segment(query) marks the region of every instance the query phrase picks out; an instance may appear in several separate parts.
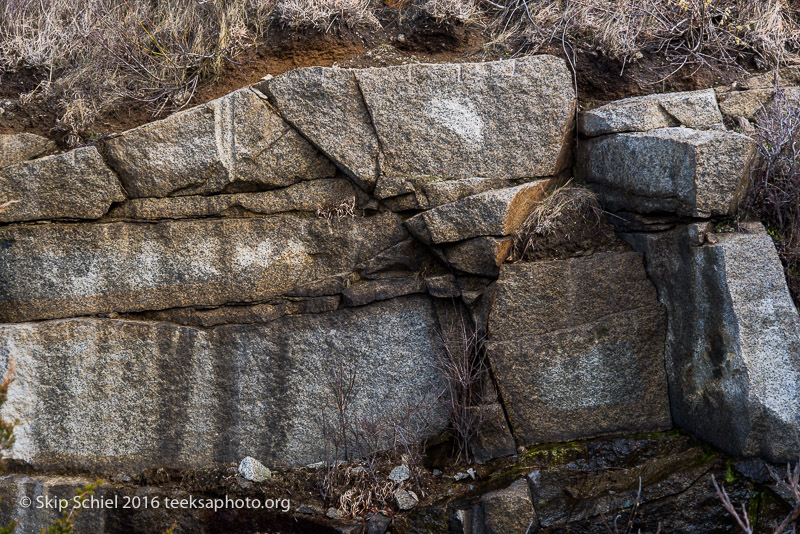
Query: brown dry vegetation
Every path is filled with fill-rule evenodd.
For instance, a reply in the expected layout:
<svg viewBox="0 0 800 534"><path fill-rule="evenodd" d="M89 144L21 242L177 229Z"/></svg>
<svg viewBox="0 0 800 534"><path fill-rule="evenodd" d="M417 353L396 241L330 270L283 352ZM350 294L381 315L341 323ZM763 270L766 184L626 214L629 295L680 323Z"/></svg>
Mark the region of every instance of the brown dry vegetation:
<svg viewBox="0 0 800 534"><path fill-rule="evenodd" d="M45 132L73 146L112 129L97 123L111 114L135 108L146 112L140 122L222 94L206 88L233 76L243 85L254 79L241 75L251 60L268 48L274 52L270 59L290 57L299 40L312 41L320 36L336 36L325 44L330 50L345 48L344 56L353 57L376 45L392 43L414 52L454 50L469 42L468 59L479 60L537 51L559 52L576 62L578 71L609 70L614 76L628 72L652 83L699 69L764 68L795 61L800 39L797 4L784 0L167 0L89 0L81 2L62 0L0 0L0 95L31 116L53 115ZM330 64L343 58L330 53L294 64ZM0 121L0 128L20 128L20 123ZM271 65L260 65L263 74L277 70ZM606 93L609 85L595 85Z"/></svg>

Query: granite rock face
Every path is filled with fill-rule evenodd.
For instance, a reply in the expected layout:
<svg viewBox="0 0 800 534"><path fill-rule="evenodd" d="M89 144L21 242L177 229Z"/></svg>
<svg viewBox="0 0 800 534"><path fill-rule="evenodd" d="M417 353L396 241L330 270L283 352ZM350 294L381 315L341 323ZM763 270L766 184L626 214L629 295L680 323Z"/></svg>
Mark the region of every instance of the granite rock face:
<svg viewBox="0 0 800 534"><path fill-rule="evenodd" d="M208 103L125 132L107 143L109 162L119 174L130 197L158 197L261 190L287 186L300 181L328 177L334 174L334 167L290 126L253 90L242 89Z"/></svg>
<svg viewBox="0 0 800 534"><path fill-rule="evenodd" d="M480 236L506 236L512 234L525 220L534 206L543 199L552 184L552 180L540 180L510 188L495 190L475 195L425 211L406 220L406 225L414 236L424 243L431 244L450 243Z"/></svg>
<svg viewBox="0 0 800 534"><path fill-rule="evenodd" d="M664 313L656 298L654 287L646 278L640 255L635 253L600 253L586 258L503 265L497 285L497 294L489 318L489 338L487 352L517 442L524 445L540 442L568 440L611 432L657 430L671 427L663 361Z"/></svg>
<svg viewBox="0 0 800 534"><path fill-rule="evenodd" d="M700 130L713 129L724 129L723 118L718 105L716 95L713 89L706 90L649 95L624 99L581 113L578 126L581 134L592 137L615 133L632 132L643 132L660 128L683 126Z"/></svg>
<svg viewBox="0 0 800 534"><path fill-rule="evenodd" d="M732 214L745 192L750 169L756 150L754 141L738 133L723 131L701 131L684 128L662 128L645 132L624 133L594 138L580 143L576 154L575 171L576 177L587 182L605 207L614 211L653 212L670 212L693 217L719 216Z"/></svg>
<svg viewBox="0 0 800 534"><path fill-rule="evenodd" d="M409 237L400 220L395 214L387 213L381 215L330 220L289 215L270 218L217 219L168 221L157 223L117 223L78 225L52 225L0 228L0 321L22 321L116 312L142 311L201 305L212 306L230 303L248 303L284 294L293 287L314 282L344 271L350 273L356 266Z"/></svg>
<svg viewBox="0 0 800 534"><path fill-rule="evenodd" d="M756 455L781 462L796 459L799 450L794 436L800 429L800 317L790 297L780 262L771 239L760 224L745 225L746 233L715 234L709 225L689 225L667 233L629 235L628 240L646 255L648 272L669 315L666 345L666 362L672 411L675 422L703 439L732 454L742 456Z"/></svg>
<svg viewBox="0 0 800 534"><path fill-rule="evenodd" d="M483 177L504 179L553 176L565 168L573 120L575 95L570 74L563 59L541 55L512 60L470 64L419 64L380 68L347 70L317 67L293 71L261 83L257 87L268 95L282 116L366 189L411 188L405 181L433 176L444 180Z"/></svg>
<svg viewBox="0 0 800 534"><path fill-rule="evenodd" d="M299 182L288 187L269 191L205 196L198 195L162 198L141 198L133 199L115 206L108 214L110 218L134 220L148 220L198 218L222 216L242 216L271 215L290 212L305 212L314 213L321 209L332 208L351 203L354 209L364 208L369 202L364 193L346 178L333 178Z"/></svg>
<svg viewBox="0 0 800 534"><path fill-rule="evenodd" d="M328 390L330 380L341 366L356 376L353 415L372 410L391 415L397 401L415 403L441 387L435 368L433 348L436 320L428 298L418 297L325 314L288 317L266 324L215 327L207 330L162 323L93 319L73 319L0 326L0 360L6 368L12 358L18 371L2 415L21 420L12 457L26 460L38 468L91 469L101 472L167 465L202 467L232 462L250 454L269 463L307 464L325 458L322 421L333 416ZM430 433L442 431L447 419L445 413L432 411Z"/></svg>
<svg viewBox="0 0 800 534"><path fill-rule="evenodd" d="M0 168L5 167L31 159L40 155L53 148L54 144L48 139L38 135L30 133L20 133L18 134L0 134Z"/></svg>
<svg viewBox="0 0 800 534"><path fill-rule="evenodd" d="M256 85L259 90L267 94L282 116L362 187L369 192L374 189L378 174L378 158L379 142L353 70L322 67L311 67L291 71Z"/></svg>
<svg viewBox="0 0 800 534"><path fill-rule="evenodd" d="M95 147L86 147L59 154L0 168L0 204L11 202L0 213L0 222L30 221L44 219L96 219L105 214L112 203L126 200L121 185L112 171L107 167Z"/></svg>
<svg viewBox="0 0 800 534"><path fill-rule="evenodd" d="M536 518L527 481L521 478L505 489L493 491L482 496L481 501L484 517L486 534L526 534L532 530L535 524Z"/></svg>

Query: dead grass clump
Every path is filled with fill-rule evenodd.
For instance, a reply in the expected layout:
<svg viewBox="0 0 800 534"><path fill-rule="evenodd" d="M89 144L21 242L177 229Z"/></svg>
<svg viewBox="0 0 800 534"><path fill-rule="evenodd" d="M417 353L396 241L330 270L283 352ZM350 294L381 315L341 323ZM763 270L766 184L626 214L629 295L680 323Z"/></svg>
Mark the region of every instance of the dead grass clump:
<svg viewBox="0 0 800 534"><path fill-rule="evenodd" d="M477 4L477 0L420 0L416 2L415 7L437 21L442 22L451 22L456 21L460 23L466 23L475 20L479 14L479 9Z"/></svg>
<svg viewBox="0 0 800 534"><path fill-rule="evenodd" d="M500 41L510 41L523 49L536 50L554 41L566 41L594 47L610 57L626 62L640 58L642 53L656 53L666 58L665 78L684 67L697 68L705 66L714 68L722 64L736 66L743 60L753 59L761 68L782 64L800 48L800 28L797 11L785 0L622 0L611 2L606 0L484 0L485 9L491 17L490 27Z"/></svg>
<svg viewBox="0 0 800 534"><path fill-rule="evenodd" d="M361 25L377 29L380 25L375 15L370 0L278 0L275 10L275 15L278 21L287 26L294 28L311 28L327 32L336 24L340 24L350 27Z"/></svg>
<svg viewBox="0 0 800 534"><path fill-rule="evenodd" d="M742 207L747 214L760 220L764 223L775 244L784 267L790 291L796 304L800 306L800 103L789 101L781 88L776 85L776 95L772 102L760 112L757 118L753 136L758 146L759 160L754 170L750 186Z"/></svg>
<svg viewBox="0 0 800 534"><path fill-rule="evenodd" d="M593 193L587 189L567 183L553 192L534 208L516 234L511 255L512 261L530 261L571 257L594 250L612 247L617 239L605 219L603 211Z"/></svg>
<svg viewBox="0 0 800 534"><path fill-rule="evenodd" d="M0 3L0 72L25 67L43 72L41 83L31 92L20 97L23 103L36 99L44 101L60 112L58 127L71 133L75 143L79 133L89 136L85 131L97 118L130 99L146 102L154 113L179 109L188 104L201 81L210 79L220 73L224 64L254 44L259 32L263 32L269 3L247 0L218 1L174 0L163 2L137 2L125 0L90 0L83 2L70 2L66 0L10 0Z"/></svg>

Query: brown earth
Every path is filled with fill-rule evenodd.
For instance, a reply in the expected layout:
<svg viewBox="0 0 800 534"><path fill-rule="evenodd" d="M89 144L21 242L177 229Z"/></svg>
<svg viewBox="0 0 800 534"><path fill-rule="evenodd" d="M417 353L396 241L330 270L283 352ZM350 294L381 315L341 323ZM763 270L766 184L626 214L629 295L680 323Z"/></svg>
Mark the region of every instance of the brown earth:
<svg viewBox="0 0 800 534"><path fill-rule="evenodd" d="M200 86L190 102L192 106L201 104L257 81L267 75L277 75L296 68L311 66L337 66L359 68L403 64L411 62L478 62L513 57L520 52L490 44L489 36L479 27L436 23L431 20L417 20L403 24L389 24L378 32L368 33L340 28L327 33L304 32L276 29L258 49L228 64L219 78ZM699 89L732 82L746 77L746 72L733 70L684 69L663 81L670 68L661 57L647 56L627 65L592 50L577 49L574 56L579 99L584 108L630 96L658 92ZM38 69L22 69L0 74L0 106L12 113L0 113L0 133L30 132L49 137L66 149L66 132L57 127L58 110L50 107L43 100L19 98L35 89L48 74ZM90 141L161 118L167 114L156 115L143 103L131 101L99 119L83 137ZM536 52L567 57L561 44L554 44Z"/></svg>

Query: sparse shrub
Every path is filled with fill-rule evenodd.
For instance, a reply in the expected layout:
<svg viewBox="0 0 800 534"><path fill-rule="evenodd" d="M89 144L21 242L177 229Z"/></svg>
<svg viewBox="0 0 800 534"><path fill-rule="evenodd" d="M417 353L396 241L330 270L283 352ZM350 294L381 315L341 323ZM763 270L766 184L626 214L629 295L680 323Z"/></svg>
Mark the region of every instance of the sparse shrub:
<svg viewBox="0 0 800 534"><path fill-rule="evenodd" d="M785 475L781 476L772 466L767 465L770 476L778 489L793 501L793 509L779 525L776 520L773 524L773 534L780 534L797 531L795 522L800 516L800 456L794 467L787 463ZM712 474L712 484L726 511L731 515L745 534L753 534L755 525L751 525L746 506L742 502L740 514L736 509L724 488L720 486Z"/></svg>
<svg viewBox="0 0 800 534"><path fill-rule="evenodd" d="M470 463L470 443L476 436L482 423L480 410L474 409L480 404L484 382L488 373L488 369L483 348L485 334L476 323L467 321L462 313L456 312L456 326L451 330L443 327L439 339L440 349L437 353L437 364L445 384L445 390L441 397L446 407L457 442L458 454L456 462L462 459L468 464Z"/></svg>
<svg viewBox="0 0 800 534"><path fill-rule="evenodd" d="M786 274L788 285L795 303L800 305L800 104L790 102L781 88L776 86L774 100L760 112L757 118L753 136L758 146L758 162L753 171L750 187L741 207L749 216L757 218L764 223L775 244Z"/></svg>
<svg viewBox="0 0 800 534"><path fill-rule="evenodd" d="M341 517L359 517L371 509L390 507L395 490L410 483L419 485L419 475L422 470L420 447L430 430L430 415L435 412L435 397L431 395L410 399L398 399L392 409L384 411L366 409L356 410L355 401L360 385L356 362L340 360L329 368L321 384L328 399L321 412L324 442L326 446L326 459L320 472L319 487L322 498L335 506ZM410 482L394 482L388 478L389 471L399 460L408 466L411 474Z"/></svg>

